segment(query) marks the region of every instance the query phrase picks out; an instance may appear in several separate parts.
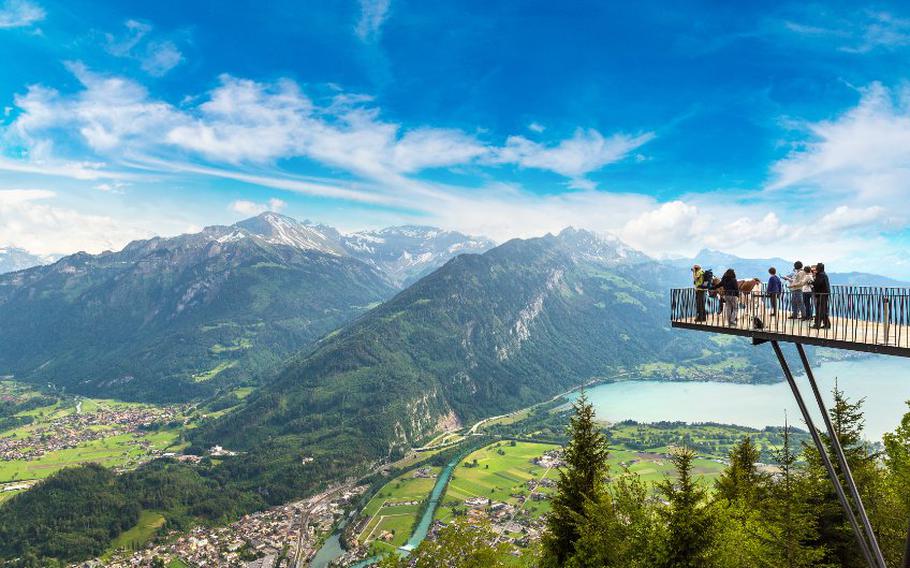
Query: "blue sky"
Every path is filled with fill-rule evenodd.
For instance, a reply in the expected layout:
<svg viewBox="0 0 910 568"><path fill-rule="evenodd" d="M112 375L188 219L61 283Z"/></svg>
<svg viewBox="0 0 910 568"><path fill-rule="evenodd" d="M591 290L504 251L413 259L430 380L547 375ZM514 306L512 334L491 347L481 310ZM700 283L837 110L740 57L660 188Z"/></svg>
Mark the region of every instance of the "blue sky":
<svg viewBox="0 0 910 568"><path fill-rule="evenodd" d="M560 2L413 2L386 0L335 2L113 2L0 0L0 242L43 252L101 251L150 234L174 234L239 219L268 208L352 230L404 223L431 224L495 238L538 235L572 225L612 233L653 255L679 255L710 247L746 255L797 257L910 278L907 255L910 177L910 13L900 5L737 4Z"/></svg>

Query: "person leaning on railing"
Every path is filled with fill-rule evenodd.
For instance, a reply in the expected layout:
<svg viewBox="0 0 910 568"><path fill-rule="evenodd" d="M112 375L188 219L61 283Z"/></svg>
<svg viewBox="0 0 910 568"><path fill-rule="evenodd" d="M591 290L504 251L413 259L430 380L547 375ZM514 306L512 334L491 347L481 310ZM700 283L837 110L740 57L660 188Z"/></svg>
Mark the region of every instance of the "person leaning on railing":
<svg viewBox="0 0 910 568"><path fill-rule="evenodd" d="M782 283L775 267L770 267L768 271L770 275L767 285L766 291L770 302L770 314L772 317L776 317L779 300L779 297L782 291Z"/></svg>
<svg viewBox="0 0 910 568"><path fill-rule="evenodd" d="M813 328L818 329L827 329L831 327L829 316L830 283L823 263L818 263L815 268L815 274L812 286L812 290L815 302L815 319Z"/></svg>
<svg viewBox="0 0 910 568"><path fill-rule="evenodd" d="M791 314L790 319L798 319L804 317L804 308L802 300L802 293L803 265L801 261L796 261L793 266L794 271L782 278L788 282L788 288L791 293Z"/></svg>

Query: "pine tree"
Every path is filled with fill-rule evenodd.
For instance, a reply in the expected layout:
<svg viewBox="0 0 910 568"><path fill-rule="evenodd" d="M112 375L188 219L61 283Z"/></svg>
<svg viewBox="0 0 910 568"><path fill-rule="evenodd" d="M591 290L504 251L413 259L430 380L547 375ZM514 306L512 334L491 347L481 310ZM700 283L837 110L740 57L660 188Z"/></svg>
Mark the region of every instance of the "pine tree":
<svg viewBox="0 0 910 568"><path fill-rule="evenodd" d="M566 564L566 568L651 568L655 565L657 548L654 544L666 539L656 518L649 487L637 475L626 470L622 475L611 480L594 500L590 501L586 509L585 522L579 524L580 535L575 545L575 552Z"/></svg>
<svg viewBox="0 0 910 568"><path fill-rule="evenodd" d="M722 473L715 483L715 488L719 497L729 502L740 501L747 507L757 508L764 496L768 480L768 476L758 470L757 463L760 458L760 453L749 436L745 436L729 453L730 464Z"/></svg>
<svg viewBox="0 0 910 568"><path fill-rule="evenodd" d="M658 494L668 504L660 511L666 525L667 537L664 543L663 556L659 565L665 568L702 568L708 564L711 550L715 540L715 525L712 513L707 504L707 492L692 475L694 452L685 447L674 452L671 458L677 473L677 480L667 479L657 485Z"/></svg>
<svg viewBox="0 0 910 568"><path fill-rule="evenodd" d="M790 434L791 430L785 419L782 447L773 455L780 471L777 481L769 485L769 497L766 504L765 513L767 520L768 558L770 565L782 568L804 568L818 566L825 553L824 549L812 545L817 539L816 522L812 515L811 507L808 502L805 479L797 467L799 456L792 447Z"/></svg>
<svg viewBox="0 0 910 568"><path fill-rule="evenodd" d="M556 491L551 501L551 511L547 518L547 531L543 538L544 565L563 566L573 552L579 533L578 523L583 521L587 502L597 497L606 479L608 468L607 463L608 451L606 438L594 420L595 413L583 390L580 396L573 405L574 409L568 428L569 441L565 448L564 457L565 466L561 469Z"/></svg>
<svg viewBox="0 0 910 568"><path fill-rule="evenodd" d="M905 550L905 546L910 546L910 411L903 415L901 423L895 431L883 435L885 454L884 465L885 485L888 498L888 506L876 511L881 513L877 528L881 527L880 541L883 551L890 566L899 566L905 554L910 559L910 550Z"/></svg>
<svg viewBox="0 0 910 568"><path fill-rule="evenodd" d="M816 448L806 444L803 453L807 466L807 488L818 530L817 546L824 549L826 553L825 562L845 567L865 566L865 561L858 546L854 532L845 515L833 486ZM834 402L829 411L831 422L867 511L874 511L877 506L877 487L879 474L876 464L877 457L869 452L863 441L864 415L862 408L864 401L851 402L836 383L832 391ZM846 487L843 474L838 465L832 441L826 432L821 436L837 472L841 485Z"/></svg>

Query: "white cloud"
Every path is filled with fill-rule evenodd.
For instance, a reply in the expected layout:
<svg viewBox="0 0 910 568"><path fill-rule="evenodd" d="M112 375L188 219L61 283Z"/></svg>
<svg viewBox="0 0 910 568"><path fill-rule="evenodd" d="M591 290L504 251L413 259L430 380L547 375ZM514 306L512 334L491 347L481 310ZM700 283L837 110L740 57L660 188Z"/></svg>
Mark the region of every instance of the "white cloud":
<svg viewBox="0 0 910 568"><path fill-rule="evenodd" d="M128 20L124 25L126 29L121 35L105 34L107 52L117 57L133 59L139 62L143 70L150 75L157 77L165 75L184 60L183 54L173 41L164 39L152 39L153 25L135 20Z"/></svg>
<svg viewBox="0 0 910 568"><path fill-rule="evenodd" d="M247 200L237 200L231 203L229 207L232 211L249 216L253 216L268 211L278 212L286 207L286 202L280 199L272 198L265 203L259 203Z"/></svg>
<svg viewBox="0 0 910 568"><path fill-rule="evenodd" d="M159 77L166 74L184 60L183 54L172 41L156 41L148 44L145 55L142 59L141 68L153 76Z"/></svg>
<svg viewBox="0 0 910 568"><path fill-rule="evenodd" d="M528 129L532 131L538 133L540 133L544 132L545 128L544 126L536 122L533 122L528 125Z"/></svg>
<svg viewBox="0 0 910 568"><path fill-rule="evenodd" d="M834 10L824 11L812 10L811 5L806 5L805 9L807 13L800 17L782 21L782 30L800 36L800 40L809 39L819 42L826 48L834 47L838 50L846 53L865 54L875 51L886 50L890 51L910 45L910 20L898 17L888 12L865 9L855 10L845 14ZM813 41L806 45L813 45Z"/></svg>
<svg viewBox="0 0 910 568"><path fill-rule="evenodd" d="M391 4L391 0L360 0L360 17L355 29L356 35L363 41L371 41L377 38L381 30L382 25L387 17Z"/></svg>
<svg viewBox="0 0 910 568"><path fill-rule="evenodd" d="M86 214L74 210L56 206L51 201L56 195L54 191L35 189L0 189L0 245L16 245L38 254L66 253L74 252L74 247L96 253L106 249L119 249L132 239L152 236L148 232L118 221L106 216Z"/></svg>
<svg viewBox="0 0 910 568"><path fill-rule="evenodd" d="M53 191L36 189L0 189L0 205L13 205L33 201L52 198L56 195Z"/></svg>
<svg viewBox="0 0 910 568"><path fill-rule="evenodd" d="M797 124L809 139L797 145L789 155L772 166L772 178L768 189L809 193L827 201L828 206L846 205L870 211L870 207L885 208L893 215L910 221L910 202L905 198L910 190L910 91L904 90L895 93L877 82L861 91L861 99L858 105L832 120Z"/></svg>
<svg viewBox="0 0 910 568"><path fill-rule="evenodd" d="M555 146L549 146L532 141L522 136L512 136L507 139L505 146L497 151L495 161L502 163L513 163L522 167L547 170L555 172L573 180L578 187L586 188L591 184L584 179L586 175L607 165L624 159L631 152L654 138L654 133L647 133L635 136L616 134L607 138L595 129L577 129L572 137L561 141Z"/></svg>
<svg viewBox="0 0 910 568"><path fill-rule="evenodd" d="M63 95L55 90L39 86L31 86L24 95L15 96L15 104L22 111L10 127L11 132L33 146L41 142L51 143L55 135L67 136L78 133L93 150L103 152L116 150L119 154L157 144L174 125L186 121L186 117L166 103L151 100L145 88L136 82L121 78L101 75L90 71L83 63L71 62L66 65L83 86L83 90L71 95Z"/></svg>
<svg viewBox="0 0 910 568"><path fill-rule="evenodd" d="M46 14L43 8L37 4L28 0L7 0L0 5L0 29L25 27L29 27L45 18Z"/></svg>
<svg viewBox="0 0 910 568"><path fill-rule="evenodd" d="M475 163L485 165L510 163L524 167L550 170L569 178L574 188L591 189L595 186L584 176L622 158L652 138L654 134L605 136L593 129L578 129L571 138L548 144L534 142L520 136L509 137L502 148L460 130L425 126L408 129L399 124L382 120L369 98L342 93L321 104L310 99L293 80L264 83L223 75L218 86L194 106L179 107L153 99L142 85L129 79L95 73L79 62L67 66L79 80L84 89L68 95L35 84L14 100L20 111L7 131L30 149L32 160L41 147L50 157L55 139L81 138L94 152L113 159L175 156L173 150L187 150L209 160L232 165L271 165L279 159L302 157L390 186L408 185L404 176L427 169Z"/></svg>
<svg viewBox="0 0 910 568"><path fill-rule="evenodd" d="M117 181L111 181L94 185L93 188L99 191L118 194L123 193L124 188L130 185L129 183Z"/></svg>
<svg viewBox="0 0 910 568"><path fill-rule="evenodd" d="M882 221L885 213L885 209L878 206L874 206L858 209L843 205L837 207L831 212L821 217L819 221L820 226L830 230L848 230L867 226Z"/></svg>
<svg viewBox="0 0 910 568"><path fill-rule="evenodd" d="M618 232L619 236L628 242L641 249L651 251L666 251L670 243L688 242L704 230L704 219L700 214L698 207L678 200L664 203L654 209L649 210L629 220Z"/></svg>

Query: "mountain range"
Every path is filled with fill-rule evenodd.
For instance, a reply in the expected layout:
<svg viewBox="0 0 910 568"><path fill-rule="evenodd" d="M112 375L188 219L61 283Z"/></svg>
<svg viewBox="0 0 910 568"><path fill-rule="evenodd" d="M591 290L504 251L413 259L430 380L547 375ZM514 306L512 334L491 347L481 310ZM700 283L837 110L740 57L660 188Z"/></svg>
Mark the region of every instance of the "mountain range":
<svg viewBox="0 0 910 568"><path fill-rule="evenodd" d="M710 369L728 378L760 376L759 364L744 343L720 347L703 335L672 332L666 323L666 288L679 277L680 270L654 261L615 240L569 228L555 236L509 241L481 255L460 255L394 297L291 360L277 378L249 397L244 407L193 432L194 446L205 447L215 443L255 453L265 441L323 460L322 468L339 469L341 460L378 460L395 456L434 433L532 404L596 378L634 375L647 366L689 366Z"/></svg>
<svg viewBox="0 0 910 568"><path fill-rule="evenodd" d="M60 386L86 393L158 401L191 399L243 382L256 382L288 356L394 294L401 283L435 267L457 253L487 247L490 243L455 233L409 227L345 236L329 227L304 223L271 212L228 226L210 226L199 233L131 242L122 251L97 254L75 253L52 264L0 275L0 372L20 379Z"/></svg>
<svg viewBox="0 0 910 568"><path fill-rule="evenodd" d="M36 266L49 264L62 257L59 255L38 255L21 248L9 246L10 247L0 247L0 274L22 270Z"/></svg>

